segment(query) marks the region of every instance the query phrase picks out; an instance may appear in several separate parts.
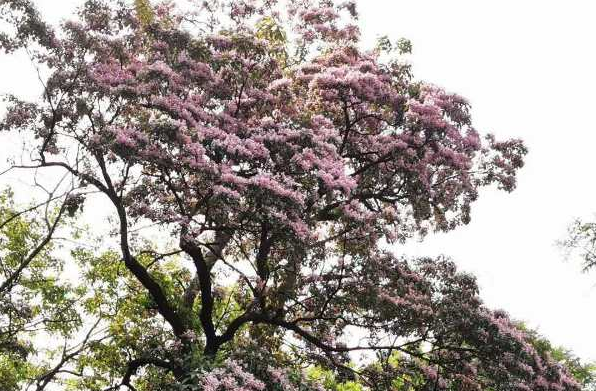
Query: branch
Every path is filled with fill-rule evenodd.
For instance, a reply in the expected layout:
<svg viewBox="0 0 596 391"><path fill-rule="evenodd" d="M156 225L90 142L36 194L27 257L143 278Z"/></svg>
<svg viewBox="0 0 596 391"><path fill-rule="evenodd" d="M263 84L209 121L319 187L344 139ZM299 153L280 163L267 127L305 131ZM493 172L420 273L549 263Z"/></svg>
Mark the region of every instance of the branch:
<svg viewBox="0 0 596 391"><path fill-rule="evenodd" d="M66 345L61 359L59 363L50 370L41 376L36 379L36 391L43 391L50 382L54 379L57 374L62 373L67 373L71 374L78 375L72 371L63 369L63 366L71 360L80 354L89 347L88 343L94 331L100 323L101 319L100 317L91 328L85 336L78 349L66 355Z"/></svg>
<svg viewBox="0 0 596 391"><path fill-rule="evenodd" d="M104 389L104 391L112 391L120 389L123 385L134 391L137 389L131 384L132 375L133 377L139 369L145 366L150 365L163 368L177 375L180 375L180 370L174 365L170 362L167 361L149 357L144 357L129 361L127 365L127 369L124 376L121 381L120 384Z"/></svg>
<svg viewBox="0 0 596 391"><path fill-rule="evenodd" d="M54 221L49 227L47 234L23 260L17 269L13 272L10 275L0 286L0 294L9 289L10 289L19 278L21 274L28 266L41 252L48 244L52 239L52 237L66 209L66 202L63 202L60 208L57 216Z"/></svg>

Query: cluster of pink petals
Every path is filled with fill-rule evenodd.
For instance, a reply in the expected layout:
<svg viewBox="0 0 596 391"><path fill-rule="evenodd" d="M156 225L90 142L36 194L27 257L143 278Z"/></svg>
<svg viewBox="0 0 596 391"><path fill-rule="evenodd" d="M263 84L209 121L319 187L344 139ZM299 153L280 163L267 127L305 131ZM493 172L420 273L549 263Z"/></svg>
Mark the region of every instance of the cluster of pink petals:
<svg viewBox="0 0 596 391"><path fill-rule="evenodd" d="M261 381L255 378L254 375L244 370L240 364L232 360L227 360L223 367L215 369L203 375L200 380L202 390L207 391L263 391L265 388L265 384Z"/></svg>

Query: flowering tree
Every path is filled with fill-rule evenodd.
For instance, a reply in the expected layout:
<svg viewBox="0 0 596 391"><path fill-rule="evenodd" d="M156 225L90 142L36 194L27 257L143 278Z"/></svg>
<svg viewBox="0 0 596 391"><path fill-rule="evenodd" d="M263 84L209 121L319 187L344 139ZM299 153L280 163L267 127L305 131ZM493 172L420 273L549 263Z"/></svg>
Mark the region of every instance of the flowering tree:
<svg viewBox="0 0 596 391"><path fill-rule="evenodd" d="M285 389L310 384L289 369L307 365L324 368L371 389L448 389L575 390L578 386L565 369L533 348L525 333L516 328L504 313L490 311L481 304L473 278L457 272L449 259L407 261L389 254L388 246L430 230L449 231L470 220L470 209L480 187L492 184L511 192L526 149L519 140L498 141L490 135L483 137L472 127L467 101L430 84L416 81L387 40L368 52L360 47L355 3L323 0L202 1L183 9L164 3L86 0L75 20L66 21L58 31L45 24L29 0L0 0L5 21L12 27L0 36L1 47L8 53L26 47L44 79L43 100L34 103L8 97L8 111L0 128L30 136L30 162L14 165L14 169L63 169L83 187L102 193L109 200L117 220L120 260L102 257L123 266L148 297L147 309L165 321L172 342L170 352L162 346L148 355L127 358L120 381L110 386L153 389L142 377L157 373L169 374L182 388L214 390L257 389L286 383ZM147 242L138 228L150 222L173 246L163 252ZM190 261L192 274L176 268L180 278L173 282L172 256ZM359 366L349 363L352 352L372 352L375 359ZM87 202L81 193L70 194L65 202L75 212ZM396 49L409 49L403 41Z"/></svg>

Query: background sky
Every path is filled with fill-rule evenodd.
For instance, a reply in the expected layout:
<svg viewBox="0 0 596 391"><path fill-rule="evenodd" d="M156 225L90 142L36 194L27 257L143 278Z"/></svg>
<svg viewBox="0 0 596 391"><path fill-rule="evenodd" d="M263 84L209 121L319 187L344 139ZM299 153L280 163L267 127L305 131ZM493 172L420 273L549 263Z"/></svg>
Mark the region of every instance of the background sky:
<svg viewBox="0 0 596 391"><path fill-rule="evenodd" d="M361 27L365 40L372 43L377 36L386 35L393 39L407 37L415 46L411 58L417 78L435 83L469 98L475 125L482 133L491 132L502 138L517 137L524 139L530 150L526 165L519 177L519 188L511 194L489 190L483 191L472 212L472 223L448 234L432 235L420 243L411 243L395 250L414 255L448 254L465 270L477 275L483 298L490 307L505 309L514 317L538 329L553 342L568 347L584 359L596 360L596 272L591 275L581 274L578 260L564 261L562 253L555 245L556 240L564 237L567 225L577 216L591 217L596 210L596 182L594 178L596 138L595 104L596 84L596 25L593 21L596 9L596 2L588 0L492 0L359 0ZM0 60L0 93L17 91L30 98L39 93L39 84L25 56L9 58L2 56ZM53 23L66 18L81 0L35 0L44 16Z"/></svg>

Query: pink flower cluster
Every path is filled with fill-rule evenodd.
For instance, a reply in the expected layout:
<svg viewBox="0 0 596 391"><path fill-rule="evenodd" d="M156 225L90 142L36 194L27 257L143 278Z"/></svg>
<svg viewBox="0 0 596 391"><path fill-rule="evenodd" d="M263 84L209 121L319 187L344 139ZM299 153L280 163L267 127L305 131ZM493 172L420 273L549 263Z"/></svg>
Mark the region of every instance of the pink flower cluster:
<svg viewBox="0 0 596 391"><path fill-rule="evenodd" d="M236 361L228 360L221 368L217 368L203 375L200 381L203 391L261 391L265 389L265 384L243 369Z"/></svg>

